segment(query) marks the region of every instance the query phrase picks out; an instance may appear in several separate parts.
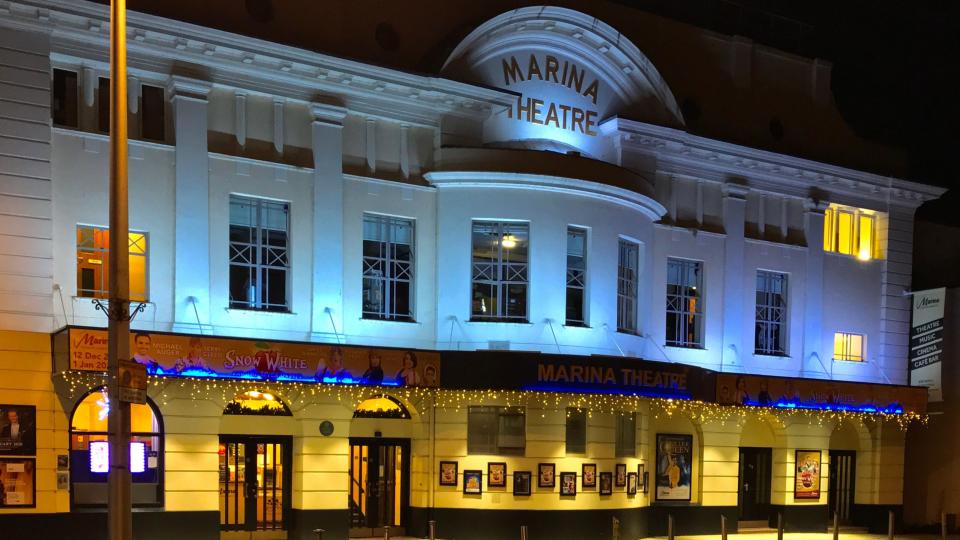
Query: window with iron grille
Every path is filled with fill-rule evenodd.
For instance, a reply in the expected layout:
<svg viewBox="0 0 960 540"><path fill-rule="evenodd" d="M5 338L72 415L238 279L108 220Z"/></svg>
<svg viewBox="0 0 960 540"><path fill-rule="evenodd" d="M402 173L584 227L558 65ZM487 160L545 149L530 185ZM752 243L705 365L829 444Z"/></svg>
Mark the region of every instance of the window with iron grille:
<svg viewBox="0 0 960 540"><path fill-rule="evenodd" d="M636 412L618 414L616 419L615 447L616 457L636 456Z"/></svg>
<svg viewBox="0 0 960 540"><path fill-rule="evenodd" d="M587 231L581 228L573 227L567 227L567 258L566 281L566 325L575 326L586 326L585 292L587 264L586 252L587 246Z"/></svg>
<svg viewBox="0 0 960 540"><path fill-rule="evenodd" d="M702 262L669 258L668 263L666 309L666 344L670 346L696 348L703 347L703 289Z"/></svg>
<svg viewBox="0 0 960 540"><path fill-rule="evenodd" d="M639 248L637 244L621 239L619 243L618 274L617 319L617 328L619 332L637 333L637 307L638 285L638 254Z"/></svg>
<svg viewBox="0 0 960 540"><path fill-rule="evenodd" d="M288 283L290 270L289 253L289 203L232 195L230 199L230 252L229 256L230 276L230 308L270 311L289 311Z"/></svg>
<svg viewBox="0 0 960 540"><path fill-rule="evenodd" d="M525 451L525 412L523 408L514 407L470 406L468 410L468 454L502 454L523 455Z"/></svg>
<svg viewBox="0 0 960 540"><path fill-rule="evenodd" d="M576 408L566 408L566 422L565 445L567 454L582 454L586 452L587 410Z"/></svg>
<svg viewBox="0 0 960 540"><path fill-rule="evenodd" d="M756 295L755 350L756 354L774 355L786 355L786 349L787 327L786 323L787 311L787 287L788 279L787 274L762 270L757 272Z"/></svg>
<svg viewBox="0 0 960 540"><path fill-rule="evenodd" d="M83 225L78 225L77 230L77 296L104 299L109 297L109 274L108 270L110 255L108 228ZM148 248L147 233L131 231L128 235L129 298L134 301L146 302L148 297L148 266L147 262Z"/></svg>
<svg viewBox="0 0 960 540"><path fill-rule="evenodd" d="M413 321L414 249L414 224L412 220L372 214L364 214L363 231L363 271L362 316L367 319Z"/></svg>
<svg viewBox="0 0 960 540"><path fill-rule="evenodd" d="M472 225L472 296L471 319L482 321L525 322L527 318L529 223L474 221Z"/></svg>

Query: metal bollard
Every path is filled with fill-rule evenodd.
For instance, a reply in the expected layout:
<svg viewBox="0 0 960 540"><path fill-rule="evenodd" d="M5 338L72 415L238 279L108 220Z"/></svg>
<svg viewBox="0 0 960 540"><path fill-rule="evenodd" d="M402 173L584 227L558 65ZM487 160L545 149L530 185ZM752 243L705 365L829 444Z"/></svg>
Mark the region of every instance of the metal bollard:
<svg viewBox="0 0 960 540"><path fill-rule="evenodd" d="M941 513L941 540L947 540L947 513Z"/></svg>
<svg viewBox="0 0 960 540"><path fill-rule="evenodd" d="M323 533L326 531L323 529L317 528L319 529L313 529L312 532L317 536L317 540L322 540Z"/></svg>
<svg viewBox="0 0 960 540"><path fill-rule="evenodd" d="M839 513L835 511L833 518L833 540L839 540Z"/></svg>
<svg viewBox="0 0 960 540"><path fill-rule="evenodd" d="M520 539L523 540L528 540L528 528L526 525L522 525L520 529Z"/></svg>
<svg viewBox="0 0 960 540"><path fill-rule="evenodd" d="M384 530L384 540L390 540L390 527L389 525L385 525Z"/></svg>
<svg viewBox="0 0 960 540"><path fill-rule="evenodd" d="M429 540L435 540L436 538L436 521L431 519L428 523L429 527Z"/></svg>
<svg viewBox="0 0 960 540"><path fill-rule="evenodd" d="M674 525L674 519L672 514L668 514L668 540L674 540L675 536Z"/></svg>
<svg viewBox="0 0 960 540"><path fill-rule="evenodd" d="M721 515L721 540L727 540L727 518L725 515Z"/></svg>
<svg viewBox="0 0 960 540"><path fill-rule="evenodd" d="M778 512L777 517L777 540L783 540L784 529L783 518L782 513Z"/></svg>
<svg viewBox="0 0 960 540"><path fill-rule="evenodd" d="M893 510L888 510L888 540L894 540L895 524L895 515Z"/></svg>
<svg viewBox="0 0 960 540"><path fill-rule="evenodd" d="M612 519L612 540L620 540L620 523L617 517L613 516Z"/></svg>

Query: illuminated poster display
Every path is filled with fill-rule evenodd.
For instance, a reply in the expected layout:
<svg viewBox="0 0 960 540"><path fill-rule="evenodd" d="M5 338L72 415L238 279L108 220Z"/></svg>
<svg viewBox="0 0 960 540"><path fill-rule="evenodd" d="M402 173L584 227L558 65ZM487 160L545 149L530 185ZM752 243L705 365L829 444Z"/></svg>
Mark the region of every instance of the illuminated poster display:
<svg viewBox="0 0 960 540"><path fill-rule="evenodd" d="M795 453L795 486L794 499L820 500L821 451L812 450L797 450Z"/></svg>
<svg viewBox="0 0 960 540"><path fill-rule="evenodd" d="M0 455L36 455L36 410L35 406L4 404L0 404Z"/></svg>
<svg viewBox="0 0 960 540"><path fill-rule="evenodd" d="M36 507L36 458L0 458L0 507Z"/></svg>
<svg viewBox="0 0 960 540"><path fill-rule="evenodd" d="M440 355L433 351L371 348L320 344L279 342L157 333L131 332L131 350L134 361L147 366L148 373L155 375L177 375L199 377L226 377L243 379L397 386L438 386L440 379ZM69 328L70 370L106 371L107 332L99 329Z"/></svg>
<svg viewBox="0 0 960 540"><path fill-rule="evenodd" d="M95 473L109 473L109 445L108 441L92 441L89 443L90 465L90 472ZM130 471L134 474L142 473L146 471L146 450L145 443L141 442L130 442Z"/></svg>
<svg viewBox="0 0 960 540"><path fill-rule="evenodd" d="M946 297L946 288L932 289L913 293L913 303L910 336L909 363L909 382L911 386L923 386L928 388L928 398L930 402L942 402L941 373L941 365L943 345L943 335L944 309Z"/></svg>
<svg viewBox="0 0 960 540"><path fill-rule="evenodd" d="M680 434L656 434L657 469L656 484L656 500L663 501L691 501L692 468L693 460L693 440L692 435ZM631 473L635 478L637 473Z"/></svg>

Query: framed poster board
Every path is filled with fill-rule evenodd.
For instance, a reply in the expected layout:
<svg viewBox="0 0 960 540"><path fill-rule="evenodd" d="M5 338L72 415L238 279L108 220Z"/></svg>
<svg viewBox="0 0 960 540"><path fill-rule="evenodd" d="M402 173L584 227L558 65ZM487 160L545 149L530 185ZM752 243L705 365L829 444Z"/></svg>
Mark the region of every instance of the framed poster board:
<svg viewBox="0 0 960 540"><path fill-rule="evenodd" d="M612 495L613 479L613 474L610 472L601 472L599 475L600 484L599 491L600 495Z"/></svg>
<svg viewBox="0 0 960 540"><path fill-rule="evenodd" d="M482 494L482 470L464 470L463 494Z"/></svg>
<svg viewBox="0 0 960 540"><path fill-rule="evenodd" d="M0 508L14 507L31 508L36 507L36 459L32 458L0 458Z"/></svg>
<svg viewBox="0 0 960 540"><path fill-rule="evenodd" d="M538 488L551 488L555 487L555 464L551 463L538 463Z"/></svg>
<svg viewBox="0 0 960 540"><path fill-rule="evenodd" d="M615 465L615 487L624 487L626 484L626 464L620 463Z"/></svg>
<svg viewBox="0 0 960 540"><path fill-rule="evenodd" d="M656 461L655 498L659 501L690 501L692 492L691 485L692 480L693 446L693 436L688 434L656 434Z"/></svg>
<svg viewBox="0 0 960 540"><path fill-rule="evenodd" d="M506 487L507 465L505 462L488 462L488 487Z"/></svg>
<svg viewBox="0 0 960 540"><path fill-rule="evenodd" d="M597 468L596 464L582 464L582 484L583 488L595 488L597 480Z"/></svg>
<svg viewBox="0 0 960 540"><path fill-rule="evenodd" d="M561 472L560 477L561 489L560 496L575 496L577 491L576 486L576 472Z"/></svg>
<svg viewBox="0 0 960 540"><path fill-rule="evenodd" d="M818 450L796 450L795 455L795 481L794 498L802 500L820 500L821 463L821 452Z"/></svg>
<svg viewBox="0 0 960 540"><path fill-rule="evenodd" d="M631 495L636 495L638 486L638 478L637 473L633 472L629 472L627 479L627 494L633 496Z"/></svg>
<svg viewBox="0 0 960 540"><path fill-rule="evenodd" d="M515 471L514 474L513 495L518 496L529 496L531 493L531 471Z"/></svg>
<svg viewBox="0 0 960 540"><path fill-rule="evenodd" d="M27 405L0 404L0 455L36 455L36 407Z"/></svg>
<svg viewBox="0 0 960 540"><path fill-rule="evenodd" d="M444 486L457 486L458 480L458 462L454 461L441 461L440 466L439 485Z"/></svg>

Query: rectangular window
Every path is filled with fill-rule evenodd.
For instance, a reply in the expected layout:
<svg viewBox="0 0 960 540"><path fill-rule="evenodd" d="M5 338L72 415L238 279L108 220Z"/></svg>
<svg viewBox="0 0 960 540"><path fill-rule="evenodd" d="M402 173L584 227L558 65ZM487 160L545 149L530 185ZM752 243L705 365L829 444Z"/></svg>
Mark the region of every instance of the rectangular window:
<svg viewBox="0 0 960 540"><path fill-rule="evenodd" d="M638 291L639 245L622 239L619 242L618 271L617 309L617 328L619 332L637 333L637 303Z"/></svg>
<svg viewBox="0 0 960 540"><path fill-rule="evenodd" d="M78 80L76 72L59 69L53 69L53 97L52 112L54 125L78 128Z"/></svg>
<svg viewBox="0 0 960 540"><path fill-rule="evenodd" d="M159 87L143 84L141 87L141 101L140 108L141 130L141 138L156 141L164 141L165 137L165 116L164 89Z"/></svg>
<svg viewBox="0 0 960 540"><path fill-rule="evenodd" d="M527 318L529 223L474 221L472 225L472 296L471 319L483 321L525 322Z"/></svg>
<svg viewBox="0 0 960 540"><path fill-rule="evenodd" d="M616 416L616 442L615 447L616 453L616 457L627 457L636 455L636 412L622 413Z"/></svg>
<svg viewBox="0 0 960 540"><path fill-rule="evenodd" d="M757 272L756 291L755 348L756 354L771 355L786 355L787 327L786 323L787 311L787 289L788 279L787 274L762 270Z"/></svg>
<svg viewBox="0 0 960 540"><path fill-rule="evenodd" d="M290 269L289 254L289 203L231 195L230 200L230 236L229 259L230 282L229 287L231 308L271 311L289 311L288 282Z"/></svg>
<svg viewBox="0 0 960 540"><path fill-rule="evenodd" d="M109 262L109 232L107 228L79 225L77 229L77 296L92 298L109 298L108 266ZM128 232L129 293L131 301L147 302L147 279L147 234L143 232Z"/></svg>
<svg viewBox="0 0 960 540"><path fill-rule="evenodd" d="M523 455L525 450L525 413L522 408L512 407L470 406L468 410L468 454Z"/></svg>
<svg viewBox="0 0 960 540"><path fill-rule="evenodd" d="M837 332L834 338L834 360L862 362L865 358L864 341L864 336L860 334L856 334Z"/></svg>
<svg viewBox="0 0 960 540"><path fill-rule="evenodd" d="M413 321L414 249L414 224L412 220L364 213L363 232L363 273L362 314L363 318L388 320Z"/></svg>
<svg viewBox="0 0 960 540"><path fill-rule="evenodd" d="M695 348L703 347L703 289L702 262L670 258L668 261L666 311L666 344L670 346Z"/></svg>
<svg viewBox="0 0 960 540"><path fill-rule="evenodd" d="M577 326L586 326L585 299L587 232L584 228L568 227L567 232L567 259L566 282L566 325Z"/></svg>
<svg viewBox="0 0 960 540"><path fill-rule="evenodd" d="M879 256L876 241L877 216L873 211L831 204L825 212L824 221L824 247L825 251L855 256L862 260L870 260Z"/></svg>
<svg viewBox="0 0 960 540"><path fill-rule="evenodd" d="M586 453L586 437L587 413L585 410L576 408L566 408L566 454L581 454Z"/></svg>
<svg viewBox="0 0 960 540"><path fill-rule="evenodd" d="M97 127L100 132L108 133L110 129L110 78L99 77L98 80L97 99L98 97L97 110L97 116L98 120Z"/></svg>

